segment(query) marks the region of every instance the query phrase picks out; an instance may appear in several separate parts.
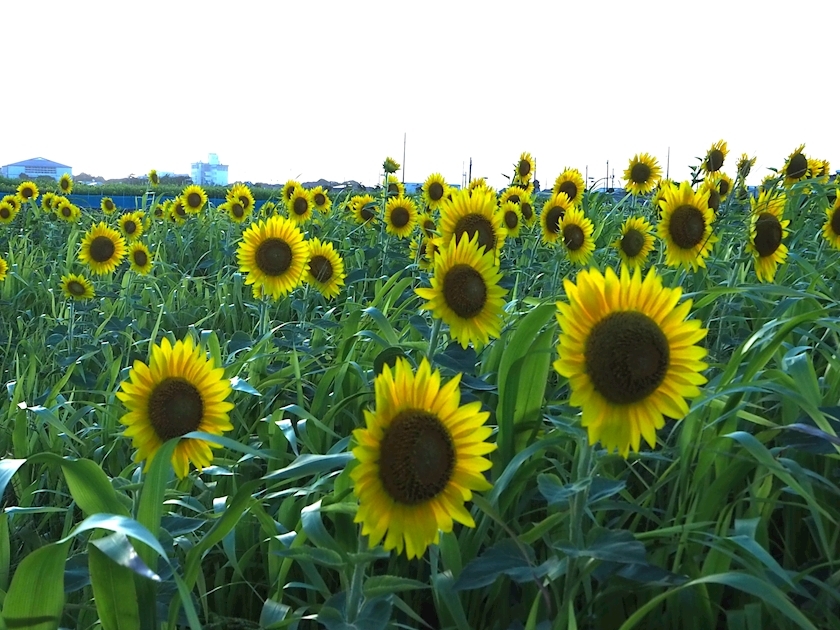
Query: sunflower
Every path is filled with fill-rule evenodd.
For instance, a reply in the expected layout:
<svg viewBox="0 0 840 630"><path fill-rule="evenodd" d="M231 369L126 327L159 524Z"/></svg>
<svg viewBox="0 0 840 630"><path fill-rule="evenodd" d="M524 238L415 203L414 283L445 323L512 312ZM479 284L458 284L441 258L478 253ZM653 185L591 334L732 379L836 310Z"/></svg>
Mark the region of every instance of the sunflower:
<svg viewBox="0 0 840 630"><path fill-rule="evenodd" d="M151 271L152 265L152 257L150 252L146 245L139 241L136 241L129 246L128 253L128 257L131 269L137 273L142 275L146 275Z"/></svg>
<svg viewBox="0 0 840 630"><path fill-rule="evenodd" d="M713 173L719 171L722 167L728 152L727 143L721 139L712 145L708 151L701 165L701 169L707 173Z"/></svg>
<svg viewBox="0 0 840 630"><path fill-rule="evenodd" d="M512 185L505 189L499 196L498 202L500 206L509 201L519 205L523 199L530 198L528 193L523 187Z"/></svg>
<svg viewBox="0 0 840 630"><path fill-rule="evenodd" d="M31 181L27 181L20 183L16 190L18 196L22 202L30 201L34 202L39 197L39 191L37 185Z"/></svg>
<svg viewBox="0 0 840 630"><path fill-rule="evenodd" d="M0 281L4 281L6 279L8 270L8 264L6 260L0 255Z"/></svg>
<svg viewBox="0 0 840 630"><path fill-rule="evenodd" d="M140 237L144 231L143 220L143 213L140 211L124 213L118 221L120 230L129 241L134 240Z"/></svg>
<svg viewBox="0 0 840 630"><path fill-rule="evenodd" d="M149 366L137 359L116 395L129 411L119 421L126 426L125 435L132 438L133 446L138 450L133 457L136 462L145 461L147 469L159 448L168 440L196 431L219 435L232 429L228 414L234 405L226 401L231 392L231 386L224 376L223 368L215 366L188 337L185 341L178 341L173 345L165 338L151 348ZM179 441L172 457L172 465L179 478L187 477L190 461L198 468L208 467L213 459L211 448L214 444L195 439L184 439Z"/></svg>
<svg viewBox="0 0 840 630"><path fill-rule="evenodd" d="M435 236L437 232L437 225L435 220L427 209L425 212L418 214L418 218L417 222L423 235L430 238Z"/></svg>
<svg viewBox="0 0 840 630"><path fill-rule="evenodd" d="M277 209L276 203L272 201L266 201L259 207L259 216L263 217L267 217L272 215L276 213Z"/></svg>
<svg viewBox="0 0 840 630"><path fill-rule="evenodd" d="M373 225L376 221L377 217L377 206L375 198L371 194L356 195L351 199L348 205L357 223Z"/></svg>
<svg viewBox="0 0 840 630"><path fill-rule="evenodd" d="M331 212L332 203L326 190L322 186L318 186L311 190L311 196L315 209L319 211L323 215L327 215Z"/></svg>
<svg viewBox="0 0 840 630"><path fill-rule="evenodd" d="M208 198L206 193L201 186L195 185L190 185L185 187L180 196L184 206L185 211L190 214L199 214L207 203Z"/></svg>
<svg viewBox="0 0 840 630"><path fill-rule="evenodd" d="M255 200L253 194L248 186L242 183L236 183L226 193L226 201L231 202L239 202L247 213L252 213L255 205Z"/></svg>
<svg viewBox="0 0 840 630"><path fill-rule="evenodd" d="M410 246L410 255L413 260L417 261L418 267L422 270L428 271L434 269L434 261L436 256L439 251L438 238L436 237L422 235L418 238L412 239Z"/></svg>
<svg viewBox="0 0 840 630"><path fill-rule="evenodd" d="M746 153L743 152L736 165L738 175L743 181L749 176L751 169L755 166L757 157L750 158Z"/></svg>
<svg viewBox="0 0 840 630"><path fill-rule="evenodd" d="M81 216L81 209L77 206L71 203L67 198L62 197L52 204L56 215L61 220L71 223L76 223Z"/></svg>
<svg viewBox="0 0 840 630"><path fill-rule="evenodd" d="M95 298L95 292L92 283L85 277L81 275L72 274L68 274L61 277L61 287L63 295L69 299L78 300L89 300Z"/></svg>
<svg viewBox="0 0 840 630"><path fill-rule="evenodd" d="M579 205L582 203L583 193L585 189L585 183L582 175L577 169L567 168L556 178L552 191L554 195L560 192L565 193L574 205Z"/></svg>
<svg viewBox="0 0 840 630"><path fill-rule="evenodd" d="M712 210L713 214L718 212L721 204L721 197L714 176L710 175L705 178L699 186L698 193L708 197L707 202L708 207Z"/></svg>
<svg viewBox="0 0 840 630"><path fill-rule="evenodd" d="M521 200L519 207L524 224L531 227L537 220L537 216L534 210L533 201L530 195L525 199Z"/></svg>
<svg viewBox="0 0 840 630"><path fill-rule="evenodd" d="M296 224L304 224L312 218L312 211L313 205L310 192L302 187L295 189L291 197L286 204L289 218Z"/></svg>
<svg viewBox="0 0 840 630"><path fill-rule="evenodd" d="M344 285L345 271L343 261L331 243L323 242L315 238L308 242L309 250L309 258L306 271L305 281L317 289L326 298L337 297L340 292L340 287Z"/></svg>
<svg viewBox="0 0 840 630"><path fill-rule="evenodd" d="M383 163L383 168L384 172L389 174L394 173L400 168L400 164L398 163L390 157L387 157Z"/></svg>
<svg viewBox="0 0 840 630"><path fill-rule="evenodd" d="M499 211L502 217L502 225L507 237L515 237L519 236L522 223L522 216L519 204L508 201L501 204Z"/></svg>
<svg viewBox="0 0 840 630"><path fill-rule="evenodd" d="M154 206L153 213L154 218L162 220L169 214L169 206L167 201L162 203L158 203Z"/></svg>
<svg viewBox="0 0 840 630"><path fill-rule="evenodd" d="M73 179L69 174L65 173L60 177L58 184L59 188L64 195L68 195L72 192L73 186Z"/></svg>
<svg viewBox="0 0 840 630"><path fill-rule="evenodd" d="M390 234L394 235L401 239L409 237L413 231L417 223L417 207L414 201L408 197L398 196L389 199L386 204L385 211L385 221L386 231Z"/></svg>
<svg viewBox="0 0 840 630"><path fill-rule="evenodd" d="M386 190L387 196L405 196L405 187L403 183L399 181L397 177L393 175L388 175L386 183Z"/></svg>
<svg viewBox="0 0 840 630"><path fill-rule="evenodd" d="M733 189L734 185L733 179L723 172L719 172L714 179L717 190L720 196L721 201L725 200Z"/></svg>
<svg viewBox="0 0 840 630"><path fill-rule="evenodd" d="M780 173L776 172L777 173L771 173L765 176L759 186L759 192L780 189L782 179Z"/></svg>
<svg viewBox="0 0 840 630"><path fill-rule="evenodd" d="M591 220L585 217L582 209L573 206L566 213L559 226L563 239L563 243L568 253L569 260L574 264L583 265L587 263L595 249L595 243L592 237L594 226Z"/></svg>
<svg viewBox="0 0 840 630"><path fill-rule="evenodd" d="M520 184L527 185L530 181L535 171L535 160L528 152L522 152L518 161L515 165L515 169L514 182Z"/></svg>
<svg viewBox="0 0 840 630"><path fill-rule="evenodd" d="M840 197L836 197L833 205L826 210L826 219L823 226L822 231L823 236L834 249L840 250Z"/></svg>
<svg viewBox="0 0 840 630"><path fill-rule="evenodd" d="M460 405L459 374L442 385L440 371L433 371L424 357L415 375L407 359L399 356L393 369L387 364L374 381L376 407L373 411L364 410L366 427L353 430L356 446L351 450L358 464L350 473L359 502L355 522L362 523L362 535L368 536L371 548L383 541L384 550L405 551L408 558L421 557L428 546L439 542L439 531L452 532L454 520L471 528L476 524L463 503L471 499L473 491L486 491L492 487L483 474L492 465L484 456L497 447L485 441L493 431L484 425L489 416L478 401Z"/></svg>
<svg viewBox="0 0 840 630"><path fill-rule="evenodd" d="M643 267L647 257L653 249L654 241L651 224L644 217L630 217L624 223L621 229L621 236L611 245L619 251L622 262L630 268Z"/></svg>
<svg viewBox="0 0 840 630"><path fill-rule="evenodd" d="M19 212L22 208L22 200L15 195L5 195L0 201L0 202L7 203L14 208L15 213Z"/></svg>
<svg viewBox="0 0 840 630"><path fill-rule="evenodd" d="M81 244L81 249L79 255L79 260L88 265L94 274L105 274L113 272L122 260L126 253L125 240L117 231L107 226L103 221L91 228L86 234Z"/></svg>
<svg viewBox="0 0 840 630"><path fill-rule="evenodd" d="M219 210L226 212L232 221L236 223L243 223L249 218L250 214L238 200L227 201L219 206Z"/></svg>
<svg viewBox="0 0 840 630"><path fill-rule="evenodd" d="M151 169L148 174L148 178L149 182L152 187L157 187L160 183L160 179L156 169Z"/></svg>
<svg viewBox="0 0 840 630"><path fill-rule="evenodd" d="M653 448L656 441L655 431L663 426L665 416L679 420L689 412L686 399L698 396L706 379L700 372L708 366L703 361L707 351L696 344L707 335L699 320L686 320L692 304L691 299L677 305L682 292L680 288L665 288L654 268L642 279L641 270L623 267L619 278L611 268L603 275L596 269L584 270L578 274L576 283L564 279L567 302L557 302L557 318L561 331L558 347L559 358L552 364L559 374L568 378L571 391L571 404L582 408L582 426L587 427L590 443L600 441L609 452L616 448L625 459L631 449L638 452L641 436Z"/></svg>
<svg viewBox="0 0 840 630"><path fill-rule="evenodd" d="M300 183L294 180L288 180L284 185L281 191L281 196L284 202L288 202L294 194L295 189L301 188Z"/></svg>
<svg viewBox="0 0 840 630"><path fill-rule="evenodd" d="M41 207L42 211L47 212L53 212L55 209L58 201L65 198L52 192L45 192L41 197Z"/></svg>
<svg viewBox="0 0 840 630"><path fill-rule="evenodd" d="M431 279L431 288L419 288L414 291L422 298L429 301L422 307L449 325L451 336L465 349L471 341L476 346L487 345L490 337L498 338L501 330L501 317L506 291L498 285L501 275L494 261L494 254L479 244L477 234L470 237L462 235L457 242L453 239L439 251L435 258L434 274Z"/></svg>
<svg viewBox="0 0 840 630"><path fill-rule="evenodd" d="M276 300L287 294L303 281L309 250L302 233L291 220L276 215L251 225L244 233L237 254L240 271L247 274L246 285L259 285L265 294L271 296Z"/></svg>
<svg viewBox="0 0 840 630"><path fill-rule="evenodd" d="M693 190L688 182L684 181L679 188L675 186L666 187L663 192L663 199L659 202L662 210L662 216L658 226L658 236L666 242L666 265L675 267L680 266L695 270L699 267L705 267L705 260L717 238L712 232L712 224L714 220L714 214L708 205L708 192Z"/></svg>
<svg viewBox="0 0 840 630"><path fill-rule="evenodd" d="M449 188L443 176L439 173L432 173L425 181L422 187L422 197L426 205L433 210L440 208L446 198Z"/></svg>
<svg viewBox="0 0 840 630"><path fill-rule="evenodd" d="M785 195L763 192L757 199L751 198L750 237L746 246L746 250L754 255L756 274L760 282L773 282L778 265L783 264L787 256L787 248L781 242L788 234L787 227L791 221L782 219L786 201Z"/></svg>
<svg viewBox="0 0 840 630"><path fill-rule="evenodd" d="M830 163L826 160L814 158L808 158L808 166L809 176L819 182L824 184L829 181L830 171Z"/></svg>
<svg viewBox="0 0 840 630"><path fill-rule="evenodd" d="M14 220L18 213L19 203L18 205L14 205L4 199L3 201L0 201L0 223L8 224Z"/></svg>
<svg viewBox="0 0 840 630"><path fill-rule="evenodd" d="M559 192L553 194L543 205L540 215L543 241L550 244L557 241L561 233L561 223L566 213L574 206L565 192Z"/></svg>
<svg viewBox="0 0 840 630"><path fill-rule="evenodd" d="M447 200L441 210L440 232L444 246L448 246L452 240L460 240L463 234L467 234L469 238L477 236L479 246L494 254L501 251L505 237L505 231L501 228L502 216L496 212L496 197L495 192L482 188L477 188L470 191L453 190L452 200Z"/></svg>
<svg viewBox="0 0 840 630"><path fill-rule="evenodd" d="M807 157L803 153L805 145L802 144L792 153L788 157L780 173L784 176L784 186L789 186L802 180L808 177L809 173L809 165Z"/></svg>
<svg viewBox="0 0 840 630"><path fill-rule="evenodd" d="M626 190L634 195L643 195L649 193L657 186L658 182L662 175L662 171L656 158L646 153L637 154L631 159L627 168L624 173L624 179L627 180Z"/></svg>
<svg viewBox="0 0 840 630"><path fill-rule="evenodd" d="M491 189L487 183L485 178L480 177L470 181L467 189L471 191L480 188L484 188Z"/></svg>
<svg viewBox="0 0 840 630"><path fill-rule="evenodd" d="M117 207L112 198L108 197L103 197L100 204L101 209L105 215L110 215L116 211Z"/></svg>
<svg viewBox="0 0 840 630"><path fill-rule="evenodd" d="M184 225L189 215L184 201L182 197L179 196L172 200L172 204L170 207L170 211L169 218L175 223L179 225Z"/></svg>

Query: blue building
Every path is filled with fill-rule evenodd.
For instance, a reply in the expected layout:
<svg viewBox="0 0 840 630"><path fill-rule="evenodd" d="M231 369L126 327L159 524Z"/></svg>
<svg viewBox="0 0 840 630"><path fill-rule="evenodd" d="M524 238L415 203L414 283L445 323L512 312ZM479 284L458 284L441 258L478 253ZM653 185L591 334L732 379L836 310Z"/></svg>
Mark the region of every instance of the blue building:
<svg viewBox="0 0 840 630"><path fill-rule="evenodd" d="M191 177L194 184L201 185L211 185L228 186L228 166L220 164L218 155L210 152L207 163L199 162L191 164Z"/></svg>
<svg viewBox="0 0 840 630"><path fill-rule="evenodd" d="M42 157L38 157L0 167L0 176L12 179L18 179L22 175L26 178L33 179L40 177L50 177L57 181L63 174L72 175L72 167L52 161Z"/></svg>

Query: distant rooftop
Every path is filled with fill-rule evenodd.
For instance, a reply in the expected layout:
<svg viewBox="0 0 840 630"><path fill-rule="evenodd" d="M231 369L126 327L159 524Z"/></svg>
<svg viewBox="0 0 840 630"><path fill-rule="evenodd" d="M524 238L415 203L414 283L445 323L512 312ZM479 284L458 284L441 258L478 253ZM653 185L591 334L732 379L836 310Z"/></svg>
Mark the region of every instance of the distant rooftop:
<svg viewBox="0 0 840 630"><path fill-rule="evenodd" d="M6 165L7 167L12 166L28 168L33 167L58 168L71 168L70 166L55 162L42 157L37 157L26 160Z"/></svg>

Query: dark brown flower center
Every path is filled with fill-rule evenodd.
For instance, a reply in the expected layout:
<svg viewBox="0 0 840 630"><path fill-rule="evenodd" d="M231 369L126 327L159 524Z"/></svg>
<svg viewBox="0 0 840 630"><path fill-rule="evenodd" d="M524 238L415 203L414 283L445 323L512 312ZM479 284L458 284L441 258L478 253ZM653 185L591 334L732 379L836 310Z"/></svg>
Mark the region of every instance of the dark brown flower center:
<svg viewBox="0 0 840 630"><path fill-rule="evenodd" d="M72 209L68 206L64 205L66 206L62 206L61 211L62 216L67 218L71 217L72 213Z"/></svg>
<svg viewBox="0 0 840 630"><path fill-rule="evenodd" d="M432 219L426 218L423 223L423 228L426 234L430 235L435 232L436 228L435 222Z"/></svg>
<svg viewBox="0 0 840 630"><path fill-rule="evenodd" d="M293 204L293 212L299 216L305 215L309 209L309 205L307 201L304 197L296 197Z"/></svg>
<svg viewBox="0 0 840 630"><path fill-rule="evenodd" d="M66 179L62 179L60 183L60 187L62 191L67 192L70 188L70 181Z"/></svg>
<svg viewBox="0 0 840 630"><path fill-rule="evenodd" d="M136 232L137 228L137 227L136 223L132 220L127 220L124 225L124 229L127 234L132 234Z"/></svg>
<svg viewBox="0 0 840 630"><path fill-rule="evenodd" d="M799 179L805 176L807 172L808 164L807 159L803 153L797 153L791 157L786 172L787 177L794 179Z"/></svg>
<svg viewBox="0 0 840 630"><path fill-rule="evenodd" d="M444 188L442 184L438 182L432 182L429 187L429 197L434 203L442 199L444 194Z"/></svg>
<svg viewBox="0 0 840 630"><path fill-rule="evenodd" d="M579 249L583 246L585 239L584 233L581 227L575 224L568 224L563 229L563 238L565 246L571 251L575 251Z"/></svg>
<svg viewBox="0 0 840 630"><path fill-rule="evenodd" d="M314 201L315 205L320 207L325 205L327 199L325 194L321 192L317 192L314 196Z"/></svg>
<svg viewBox="0 0 840 630"><path fill-rule="evenodd" d="M720 206L721 196L718 191L712 187L709 191L709 196L708 205L713 211L717 212Z"/></svg>
<svg viewBox="0 0 840 630"><path fill-rule="evenodd" d="M100 235L94 238L90 245L90 256L92 260L98 263L102 263L110 261L114 255L116 250L114 242L109 237Z"/></svg>
<svg viewBox="0 0 840 630"><path fill-rule="evenodd" d="M189 207L194 210L200 208L202 203L202 199L200 194L196 192L191 192L187 197L186 202Z"/></svg>
<svg viewBox="0 0 840 630"><path fill-rule="evenodd" d="M833 210L831 218L831 226L832 230L835 235L840 235L840 205Z"/></svg>
<svg viewBox="0 0 840 630"><path fill-rule="evenodd" d="M291 266L293 255L291 247L284 240L277 238L268 238L260 243L257 248L255 254L255 258L256 264L260 271L269 276L279 276L286 272Z"/></svg>
<svg viewBox="0 0 840 630"><path fill-rule="evenodd" d="M324 255L317 255L312 257L309 263L310 272L316 281L323 283L330 281L333 276L333 267L329 260Z"/></svg>
<svg viewBox="0 0 840 630"><path fill-rule="evenodd" d="M629 404L641 401L654 392L665 379L669 365L670 351L668 340L658 324L645 314L635 311L618 311L608 315L593 327L586 341L584 350L586 371L596 391L612 404Z"/></svg>
<svg viewBox="0 0 840 630"><path fill-rule="evenodd" d="M690 249L695 247L701 243L705 232L706 226L703 214L698 208L690 205L682 205L673 212L670 220L669 231L672 241L679 247L683 249Z"/></svg>
<svg viewBox="0 0 840 630"><path fill-rule="evenodd" d="M109 212L114 210L114 204L112 200L108 199L106 199L104 203L104 204L106 211L110 211Z"/></svg>
<svg viewBox="0 0 840 630"><path fill-rule="evenodd" d="M645 242L645 237L641 232L635 229L629 229L622 238L620 244L621 250L627 257L632 258L636 257L641 252Z"/></svg>
<svg viewBox="0 0 840 630"><path fill-rule="evenodd" d="M393 226L398 229L404 227L409 223L410 215L408 209L402 206L393 207L391 214L391 222Z"/></svg>
<svg viewBox="0 0 840 630"><path fill-rule="evenodd" d="M509 201L513 203L518 204L520 203L520 197L519 195L514 193L510 195L507 199L507 201Z"/></svg>
<svg viewBox="0 0 840 630"><path fill-rule="evenodd" d="M363 207L360 211L360 215L363 221L368 221L374 218L375 214L374 214L373 210L367 207Z"/></svg>
<svg viewBox="0 0 840 630"><path fill-rule="evenodd" d="M250 198L248 196L244 195L240 195L239 200L242 205L246 210L250 207L251 203L252 203Z"/></svg>
<svg viewBox="0 0 840 630"><path fill-rule="evenodd" d="M569 180L562 182L558 188L558 192L563 192L568 196L570 201L574 201L577 196L578 192L577 185L572 181Z"/></svg>
<svg viewBox="0 0 840 630"><path fill-rule="evenodd" d="M135 250L133 253L133 257L135 265L139 267L144 267L148 261L148 257L144 250Z"/></svg>
<svg viewBox="0 0 840 630"><path fill-rule="evenodd" d="M456 264L446 273L443 283L443 295L447 306L461 318L468 319L478 315L483 309L487 300L487 286L481 274L471 266L467 264Z"/></svg>
<svg viewBox="0 0 840 630"><path fill-rule="evenodd" d="M456 224L454 231L454 237L457 243L461 238L463 234L467 234L467 239L471 239L478 233L478 244L479 248L484 247L488 252L496 248L496 238L494 229L492 224L486 216L480 214L470 213L460 218Z"/></svg>
<svg viewBox="0 0 840 630"><path fill-rule="evenodd" d="M86 287L80 282L76 280L72 280L68 282L67 287L68 292L75 296L83 296L86 291Z"/></svg>
<svg viewBox="0 0 840 630"><path fill-rule="evenodd" d="M506 210L504 217L504 221L507 228L511 230L515 229L519 223L519 218L516 212L512 210Z"/></svg>
<svg viewBox="0 0 840 630"><path fill-rule="evenodd" d="M204 412L204 404L199 390L191 383L180 377L167 377L155 386L148 400L148 413L151 425L161 441L166 441L173 438L181 436L198 429L201 424Z"/></svg>
<svg viewBox="0 0 840 630"><path fill-rule="evenodd" d="M0 218L5 219L7 219L11 217L11 213L9 209L6 207L0 207Z"/></svg>
<svg viewBox="0 0 840 630"><path fill-rule="evenodd" d="M554 206L548 210L546 216L546 231L552 234L559 234L560 230L560 223L565 215L565 209L561 206Z"/></svg>
<svg viewBox="0 0 840 630"><path fill-rule="evenodd" d="M726 197L730 190L730 185L728 179L719 179L718 189L721 197Z"/></svg>
<svg viewBox="0 0 840 630"><path fill-rule="evenodd" d="M26 186L21 190L20 194L22 198L27 199L28 199L34 196L34 190L30 187Z"/></svg>
<svg viewBox="0 0 840 630"><path fill-rule="evenodd" d="M387 190L388 194L397 194L399 191L399 187L397 183L393 182L392 182L388 184Z"/></svg>
<svg viewBox="0 0 840 630"><path fill-rule="evenodd" d="M243 206L239 203L234 202L231 207L231 213L234 217L238 218L242 218L245 214L245 210Z"/></svg>
<svg viewBox="0 0 840 630"><path fill-rule="evenodd" d="M520 208L522 215L526 221L530 220L533 215L533 210L531 204L527 202L522 202Z"/></svg>
<svg viewBox="0 0 840 630"><path fill-rule="evenodd" d="M186 217L186 210L183 204L181 203L177 203L174 207L175 212L178 216L182 218Z"/></svg>
<svg viewBox="0 0 840 630"><path fill-rule="evenodd" d="M716 148L709 151L706 162L707 171L712 172L719 171L722 167L724 160L724 153L719 149Z"/></svg>
<svg viewBox="0 0 840 630"><path fill-rule="evenodd" d="M759 215L755 225L755 231L754 246L761 257L769 256L776 252L781 244L782 236L782 227L777 217L771 213L764 213Z"/></svg>
<svg viewBox="0 0 840 630"><path fill-rule="evenodd" d="M520 178L525 178L530 174L531 170L531 166L529 161L525 159L521 159L517 170Z"/></svg>
<svg viewBox="0 0 840 630"><path fill-rule="evenodd" d="M395 502L405 505L416 505L437 497L447 486L453 475L456 455L452 439L447 429L435 415L422 410L410 409L402 412L395 417L385 432L380 444L379 477L385 491Z"/></svg>
<svg viewBox="0 0 840 630"><path fill-rule="evenodd" d="M648 182L651 176L651 168L646 164L642 162L636 162L631 168L630 177L631 181L637 184L644 184Z"/></svg>

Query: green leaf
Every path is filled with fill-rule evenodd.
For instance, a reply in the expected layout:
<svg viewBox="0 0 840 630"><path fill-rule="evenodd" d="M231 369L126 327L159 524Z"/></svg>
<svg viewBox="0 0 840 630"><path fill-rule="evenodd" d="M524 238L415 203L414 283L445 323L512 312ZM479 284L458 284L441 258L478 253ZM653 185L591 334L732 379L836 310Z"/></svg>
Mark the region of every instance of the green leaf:
<svg viewBox="0 0 840 630"><path fill-rule="evenodd" d="M88 564L95 605L103 630L140 630L140 618L133 574L131 570L117 564L96 545L97 540L88 544Z"/></svg>
<svg viewBox="0 0 840 630"><path fill-rule="evenodd" d="M295 560L307 560L319 564L334 568L338 568L342 567L346 564L341 555L334 551L327 549L323 549L306 546L275 550L276 555L286 558L291 558Z"/></svg>
<svg viewBox="0 0 840 630"><path fill-rule="evenodd" d="M64 607L64 567L69 546L69 540L47 545L36 550L25 557L16 570L6 597L3 612L3 618L8 628L25 628L29 630L57 630Z"/></svg>
<svg viewBox="0 0 840 630"><path fill-rule="evenodd" d="M366 598L370 598L399 592L420 590L429 588L428 584L413 579L389 575L379 575L368 578L363 587L363 593Z"/></svg>
<svg viewBox="0 0 840 630"><path fill-rule="evenodd" d="M8 483L17 471L27 460L25 459L4 459L0 461L0 497L4 496Z"/></svg>
<svg viewBox="0 0 840 630"><path fill-rule="evenodd" d="M231 388L235 391L241 391L250 394L254 396L261 396L260 392L252 386L245 380L238 377L234 377L230 379Z"/></svg>
<svg viewBox="0 0 840 630"><path fill-rule="evenodd" d="M264 480L274 481L282 479L293 479L310 475L328 472L345 467L353 458L352 453L338 453L328 455L308 454L302 455L296 459L288 466L268 474L263 477Z"/></svg>

